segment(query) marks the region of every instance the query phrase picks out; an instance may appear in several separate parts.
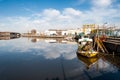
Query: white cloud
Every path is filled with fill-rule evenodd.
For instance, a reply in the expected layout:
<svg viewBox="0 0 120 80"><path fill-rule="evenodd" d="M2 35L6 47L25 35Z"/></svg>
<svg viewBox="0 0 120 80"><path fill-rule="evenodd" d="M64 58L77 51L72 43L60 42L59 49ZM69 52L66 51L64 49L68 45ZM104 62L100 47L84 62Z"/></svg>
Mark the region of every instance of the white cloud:
<svg viewBox="0 0 120 80"><path fill-rule="evenodd" d="M60 11L55 9L45 9L43 12L43 16L53 18L51 17L56 17L60 15Z"/></svg>
<svg viewBox="0 0 120 80"><path fill-rule="evenodd" d="M26 38L22 39L18 39L20 40L16 39L12 40L8 40L6 43L2 42L1 43L0 48L3 49L5 49L3 48L9 44L7 43L10 43L8 47L10 48L9 51L10 52L14 52L12 51L17 52L23 54L28 53L34 55L40 55L44 57L46 59L53 59L60 58L61 56L65 59L70 60L74 59L76 57L76 53L75 55L77 48L77 44L63 44L57 43L53 44L49 43L46 43L44 39L40 39L39 41L41 42L31 43L31 38L28 39ZM17 42L18 44L16 45L15 43Z"/></svg>
<svg viewBox="0 0 120 80"><path fill-rule="evenodd" d="M100 8L101 9L96 8L92 8L91 10L85 12L84 16L85 20L84 21L86 20L87 21L95 23L103 23L107 21L109 21L109 22L114 20L116 17L120 19L120 14L118 14L120 11L117 9L109 8L111 9L106 8L108 9Z"/></svg>
<svg viewBox="0 0 120 80"><path fill-rule="evenodd" d="M107 7L111 5L114 0L92 0L93 5L99 7Z"/></svg>
<svg viewBox="0 0 120 80"><path fill-rule="evenodd" d="M60 10L49 8L51 9L45 9L41 12L35 13L34 12L31 16L27 17L20 16L16 17L8 17L0 20L0 27L1 31L10 31L27 32L28 30L30 31L32 29L37 29L39 31L43 31L47 29L60 29L75 28L79 28L84 24L94 24L92 23L100 24L106 22L111 23L109 24L114 24L119 25L120 17L120 7L118 6L115 7L117 8L111 7L106 7L112 5L112 1L110 0L106 0L105 2L102 0L92 0L94 3L94 7L93 5L89 10L86 10L84 11L72 8L64 8L64 9L60 11ZM106 8L99 8L95 6L95 5L99 6L103 6Z"/></svg>
<svg viewBox="0 0 120 80"><path fill-rule="evenodd" d="M77 16L79 16L83 13L79 10L76 10L72 8L65 8L63 12L64 15Z"/></svg>

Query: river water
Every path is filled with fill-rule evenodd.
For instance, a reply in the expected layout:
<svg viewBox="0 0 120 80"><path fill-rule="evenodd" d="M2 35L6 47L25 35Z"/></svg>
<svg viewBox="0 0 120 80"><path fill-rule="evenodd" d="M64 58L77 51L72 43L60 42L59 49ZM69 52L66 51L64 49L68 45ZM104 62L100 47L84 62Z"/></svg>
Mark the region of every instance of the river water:
<svg viewBox="0 0 120 80"><path fill-rule="evenodd" d="M48 40L40 39L20 38L16 39L4 40L0 40L0 80L120 80L120 56L112 55L100 56L96 58L93 58L89 59L76 54L77 48L78 48L77 43L73 42L65 43L59 43L61 42L55 43L49 43Z"/></svg>

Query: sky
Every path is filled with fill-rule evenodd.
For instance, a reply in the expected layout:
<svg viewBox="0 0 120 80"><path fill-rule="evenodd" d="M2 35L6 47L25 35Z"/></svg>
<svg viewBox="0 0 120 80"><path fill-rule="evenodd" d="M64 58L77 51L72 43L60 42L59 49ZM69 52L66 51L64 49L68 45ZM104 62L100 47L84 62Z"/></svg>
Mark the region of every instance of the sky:
<svg viewBox="0 0 120 80"><path fill-rule="evenodd" d="M72 29L81 28L83 24L98 24L102 25L107 22L106 26L107 25L114 25L120 27L120 0L0 0L0 31L11 31L23 33L21 32L27 32L31 30L31 29L35 29L40 32L49 29Z"/></svg>

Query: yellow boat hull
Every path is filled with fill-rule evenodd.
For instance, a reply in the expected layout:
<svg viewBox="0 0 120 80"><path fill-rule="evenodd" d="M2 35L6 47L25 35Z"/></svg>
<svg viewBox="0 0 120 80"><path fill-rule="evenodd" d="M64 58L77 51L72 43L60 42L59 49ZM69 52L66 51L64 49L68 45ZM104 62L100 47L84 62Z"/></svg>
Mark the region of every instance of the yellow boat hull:
<svg viewBox="0 0 120 80"><path fill-rule="evenodd" d="M77 53L83 56L90 58L90 57L94 57L99 53L96 51L91 52L89 51L77 51Z"/></svg>

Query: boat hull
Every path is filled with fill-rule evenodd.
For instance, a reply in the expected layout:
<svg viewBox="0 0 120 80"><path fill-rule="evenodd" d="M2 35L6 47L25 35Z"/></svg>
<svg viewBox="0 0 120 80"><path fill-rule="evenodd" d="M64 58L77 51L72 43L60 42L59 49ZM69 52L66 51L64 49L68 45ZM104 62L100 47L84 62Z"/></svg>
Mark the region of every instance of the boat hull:
<svg viewBox="0 0 120 80"><path fill-rule="evenodd" d="M88 57L88 58L97 56L98 52L94 51L90 52L92 51L77 51L77 53L83 56Z"/></svg>

